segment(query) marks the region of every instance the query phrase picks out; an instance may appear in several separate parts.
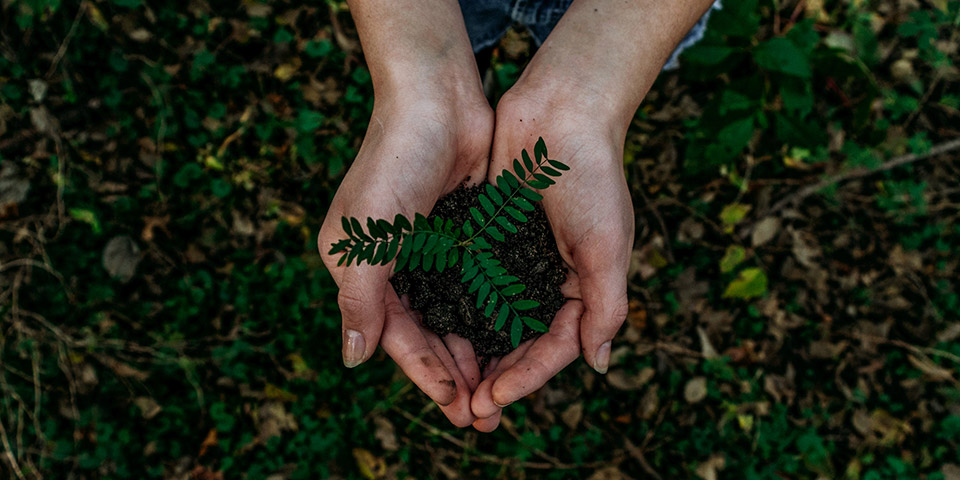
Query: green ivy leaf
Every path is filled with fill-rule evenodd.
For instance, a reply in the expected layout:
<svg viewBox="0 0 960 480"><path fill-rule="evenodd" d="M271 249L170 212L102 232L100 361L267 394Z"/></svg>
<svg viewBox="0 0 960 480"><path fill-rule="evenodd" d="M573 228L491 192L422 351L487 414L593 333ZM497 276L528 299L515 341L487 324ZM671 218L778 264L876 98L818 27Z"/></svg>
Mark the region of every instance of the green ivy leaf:
<svg viewBox="0 0 960 480"><path fill-rule="evenodd" d="M730 272L746 258L746 252L744 248L738 245L730 245L726 250L724 257L720 260L720 266L721 272L726 273Z"/></svg>
<svg viewBox="0 0 960 480"><path fill-rule="evenodd" d="M741 271L737 279L731 282L723 294L723 298L731 298L748 299L763 296L767 290L767 278L763 270L756 268L749 268Z"/></svg>
<svg viewBox="0 0 960 480"><path fill-rule="evenodd" d="M754 50L754 59L760 67L769 70L776 71L806 79L812 76L808 55L797 47L793 42L783 37L776 37L760 44Z"/></svg>

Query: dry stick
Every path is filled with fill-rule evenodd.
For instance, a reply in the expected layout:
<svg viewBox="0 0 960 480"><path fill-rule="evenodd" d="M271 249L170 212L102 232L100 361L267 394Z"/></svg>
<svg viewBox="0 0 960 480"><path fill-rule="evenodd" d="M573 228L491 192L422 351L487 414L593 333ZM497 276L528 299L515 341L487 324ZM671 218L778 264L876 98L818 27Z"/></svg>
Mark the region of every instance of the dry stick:
<svg viewBox="0 0 960 480"><path fill-rule="evenodd" d="M862 167L848 170L839 174L828 177L815 184L803 188L778 202L759 218L768 216L792 204L797 203L831 185L848 180L867 176L925 159L960 149L960 137L934 146L928 152L921 154L908 154L895 157L889 160L878 167L870 169Z"/></svg>
<svg viewBox="0 0 960 480"><path fill-rule="evenodd" d="M87 1L82 1L73 22L66 36L62 42L51 64L50 68L46 74L46 78L50 78L56 70L59 63L65 54L70 41L75 33L82 15L86 11L87 5Z"/></svg>
<svg viewBox="0 0 960 480"><path fill-rule="evenodd" d="M898 346L917 354L922 355L929 355L942 357L953 361L960 364L960 357L949 352L929 347L920 347L901 340L892 339L871 335L859 333L850 333L845 335L851 338L862 340L867 340L882 344Z"/></svg>
<svg viewBox="0 0 960 480"><path fill-rule="evenodd" d="M616 463L621 459L616 458L606 461L602 461L587 463L580 465L568 464L560 462L534 462L516 461L482 453L475 453L470 456L476 460L483 462L504 465L513 465L525 468L540 469L573 469L596 468ZM410 413L398 407L394 406L392 409L410 421L426 429L431 434L439 437L457 446L462 449L466 450L471 447L464 441L438 429Z"/></svg>
<svg viewBox="0 0 960 480"><path fill-rule="evenodd" d="M664 240L667 251L668 259L670 263L674 263L675 260L670 239L670 235L665 223L655 203L651 202L646 194L644 185L640 185L639 191L645 204L645 207L653 213L659 224L663 233Z"/></svg>
<svg viewBox="0 0 960 480"><path fill-rule="evenodd" d="M18 463L13 455L6 431L3 425L2 419L0 419L0 442L2 442L7 460L19 480L26 480L20 468Z"/></svg>
<svg viewBox="0 0 960 480"><path fill-rule="evenodd" d="M656 480L662 480L662 478L648 462L645 458L643 451L635 445L627 438L624 445L627 450L631 455L640 465L647 474L652 478Z"/></svg>

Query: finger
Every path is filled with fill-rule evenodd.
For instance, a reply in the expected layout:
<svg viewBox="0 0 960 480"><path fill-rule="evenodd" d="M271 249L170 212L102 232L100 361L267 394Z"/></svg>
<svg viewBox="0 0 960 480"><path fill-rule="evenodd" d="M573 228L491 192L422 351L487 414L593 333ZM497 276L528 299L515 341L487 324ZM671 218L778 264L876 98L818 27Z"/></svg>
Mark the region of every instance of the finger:
<svg viewBox="0 0 960 480"><path fill-rule="evenodd" d="M344 365L350 368L357 366L372 356L380 339L384 324L384 314L385 296L388 284L389 269L377 266L358 265L342 271L338 299L342 320L342 333L343 341L342 352Z"/></svg>
<svg viewBox="0 0 960 480"><path fill-rule="evenodd" d="M489 377L495 372L496 372L501 360L501 357L494 357L489 360L487 365L484 369L482 376L483 380ZM520 348L526 349L525 345L521 343Z"/></svg>
<svg viewBox="0 0 960 480"><path fill-rule="evenodd" d="M410 380L435 402L442 406L449 405L455 401L458 393L456 382L428 342L422 330L400 303L395 292L391 287L388 292L386 304L386 318L381 345L386 352L397 364Z"/></svg>
<svg viewBox="0 0 960 480"><path fill-rule="evenodd" d="M459 370L454 359L441 339L433 333L421 327L423 334L434 351L447 370L452 375L456 388L456 398L449 404L440 406L441 410L451 423L460 428L471 425L476 419L470 408L472 390Z"/></svg>
<svg viewBox="0 0 960 480"><path fill-rule="evenodd" d="M480 382L481 378L479 368L479 364L472 345L470 341L458 335L450 333L443 338L444 343L452 356L460 373L463 376L470 391L474 391Z"/></svg>
<svg viewBox="0 0 960 480"><path fill-rule="evenodd" d="M565 282L560 287L561 294L566 298L571 299L581 299L580 282L579 277L576 272L571 269L568 269L567 278Z"/></svg>
<svg viewBox="0 0 960 480"><path fill-rule="evenodd" d="M493 416L486 418L478 419L474 421L473 426L476 430L484 433L488 433L493 431L499 426L500 420L502 414L502 410L498 410Z"/></svg>
<svg viewBox="0 0 960 480"><path fill-rule="evenodd" d="M534 344L539 338L522 343L514 350L504 357L494 358L485 370L485 378L475 390L471 403L471 408L474 414L479 418L488 418L498 413L503 407L496 404L493 399L492 390L494 384L501 374L519 361Z"/></svg>
<svg viewBox="0 0 960 480"><path fill-rule="evenodd" d="M585 361L601 374L606 373L609 365L612 340L625 320L628 309L626 278L628 263L628 259L621 268L617 266L605 266L601 268L592 268L588 266L580 270L580 289L585 309L580 326L580 337Z"/></svg>
<svg viewBox="0 0 960 480"><path fill-rule="evenodd" d="M578 357L580 352L580 333L578 329L579 322L584 310L582 303L576 300L570 300L560 309L550 327L550 331L538 338L524 356L500 375L493 383L491 394L494 404L501 406L506 406L538 389Z"/></svg>

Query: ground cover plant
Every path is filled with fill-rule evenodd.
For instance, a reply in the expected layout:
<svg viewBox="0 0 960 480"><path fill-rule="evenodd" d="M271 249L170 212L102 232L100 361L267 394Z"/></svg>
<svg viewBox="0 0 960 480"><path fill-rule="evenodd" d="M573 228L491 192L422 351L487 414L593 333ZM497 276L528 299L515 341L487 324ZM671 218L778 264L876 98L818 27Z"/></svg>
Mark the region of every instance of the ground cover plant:
<svg viewBox="0 0 960 480"><path fill-rule="evenodd" d="M513 172L505 169L496 177L494 183L486 183L476 195L477 206L463 205L458 220L434 214L429 218L418 212L412 221L399 213L392 223L385 219L366 218L365 226L356 218L341 217L342 227L347 236L332 245L329 255L341 254L336 265L386 265L395 260L393 272L436 272L432 286L427 277L412 287L407 276L401 276L402 292L410 295L412 304L419 304L429 291L449 287L440 280L444 270L458 268L461 282L468 285L466 293L475 295L475 308L492 321L492 325L477 323L472 332L452 326L437 332L442 334L455 330L463 331L479 355L505 354L533 335L523 335L524 326L536 332L545 332L560 306L554 301L551 309L538 309L542 303L536 299L516 296L527 291L527 285L503 265L490 242L508 242L508 235L520 233L536 208L533 203L542 200L540 192L553 184L569 167L560 161L550 159L543 139L539 138L535 145L533 159L525 149L521 152L522 161L513 159ZM555 242L552 251L533 248L540 245L512 242L513 256L537 257L551 254L560 269ZM426 326L433 328L438 309L458 307L463 301L454 295L447 295L447 300L424 313ZM546 287L549 297L558 298L561 278ZM449 315L448 323L460 318L467 322L472 315ZM509 324L509 335L496 336L488 331L499 332ZM508 340L511 348L499 345Z"/></svg>
<svg viewBox="0 0 960 480"><path fill-rule="evenodd" d="M732 1L713 15L704 41L681 57L681 70L663 74L636 115L627 137L624 169L635 204L638 228L629 284L630 310L605 377L576 362L539 392L510 406L498 431L486 436L456 429L381 355L351 371L341 367L336 289L315 250L315 236L344 171L358 150L372 107L372 86L343 2L31 0L0 2L0 478L249 478L623 478L954 479L960 467L960 322L958 312L960 83L957 69L960 3L954 0ZM523 31L511 31L495 51L487 82L495 98L513 83L533 49Z"/></svg>

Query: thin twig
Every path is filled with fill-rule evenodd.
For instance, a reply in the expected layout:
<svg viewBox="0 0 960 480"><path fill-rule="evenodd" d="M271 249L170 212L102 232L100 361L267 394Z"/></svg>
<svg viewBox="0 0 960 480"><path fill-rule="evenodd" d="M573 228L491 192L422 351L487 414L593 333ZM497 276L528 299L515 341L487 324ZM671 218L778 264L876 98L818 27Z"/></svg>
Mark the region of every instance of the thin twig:
<svg viewBox="0 0 960 480"><path fill-rule="evenodd" d="M626 450L630 453L631 457L635 459L649 476L656 480L662 480L662 478L648 462L645 458L642 449L633 444L629 439L625 439L625 443L624 443Z"/></svg>
<svg viewBox="0 0 960 480"><path fill-rule="evenodd" d="M535 469L564 469L568 470L583 469L591 469L618 463L623 459L616 457L610 460L599 461L577 465L558 462L535 462L517 461L513 459L506 459L483 453L466 453L470 447L466 442L447 433L427 423L410 413L398 407L392 407L393 410L412 422L424 428L431 434L439 437L465 450L464 455L481 462Z"/></svg>
<svg viewBox="0 0 960 480"><path fill-rule="evenodd" d="M51 63L50 68L46 74L46 78L50 78L54 73L56 69L66 52L71 39L74 35L79 24L81 18L87 7L87 1L82 1L73 22L67 34L61 44Z"/></svg>
<svg viewBox="0 0 960 480"><path fill-rule="evenodd" d="M895 157L875 168L867 168L863 167L850 169L838 174L826 178L817 183L803 188L778 202L759 218L768 216L783 209L789 205L798 203L823 189L836 183L863 177L909 164L918 161L960 149L960 137L934 146L928 152L921 154L907 154Z"/></svg>
<svg viewBox="0 0 960 480"><path fill-rule="evenodd" d="M960 356L941 350L928 347L920 347L901 340L889 339L877 336L858 333L850 333L845 335L856 339L872 341L877 343L898 346L920 355L928 355L942 357L950 360L960 365Z"/></svg>
<svg viewBox="0 0 960 480"><path fill-rule="evenodd" d="M640 185L638 189L644 202L646 208L650 210L658 221L662 231L668 258L668 260L671 264L675 263L675 259L673 253L671 241L671 236L666 226L666 224L659 211L655 203L651 202L646 194L644 185Z"/></svg>
<svg viewBox="0 0 960 480"><path fill-rule="evenodd" d="M2 419L0 419L0 440L4 448L4 452L8 462L19 480L26 480L15 457L13 455L6 431L4 427Z"/></svg>

